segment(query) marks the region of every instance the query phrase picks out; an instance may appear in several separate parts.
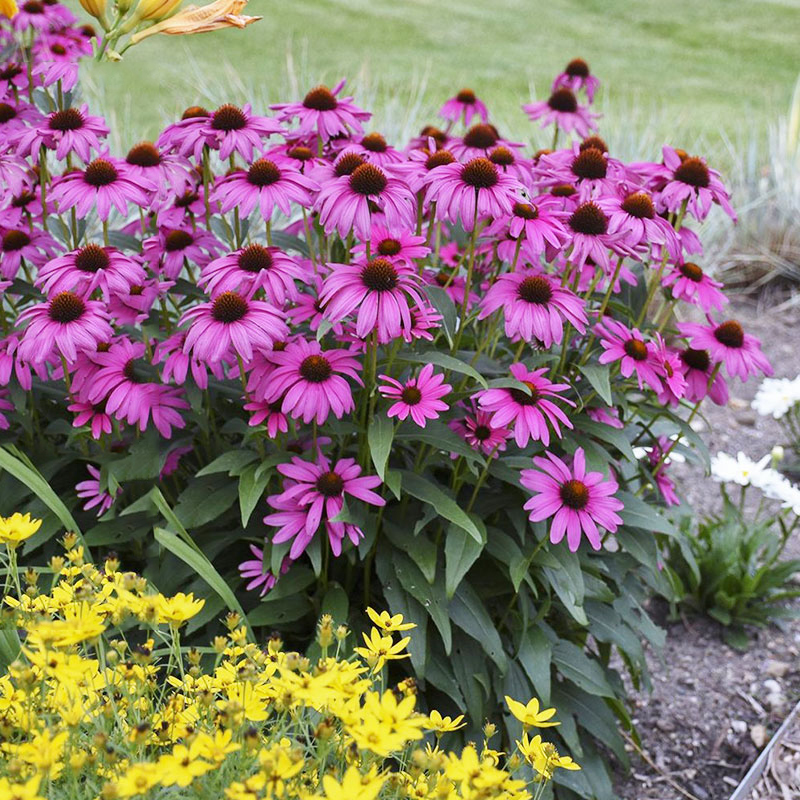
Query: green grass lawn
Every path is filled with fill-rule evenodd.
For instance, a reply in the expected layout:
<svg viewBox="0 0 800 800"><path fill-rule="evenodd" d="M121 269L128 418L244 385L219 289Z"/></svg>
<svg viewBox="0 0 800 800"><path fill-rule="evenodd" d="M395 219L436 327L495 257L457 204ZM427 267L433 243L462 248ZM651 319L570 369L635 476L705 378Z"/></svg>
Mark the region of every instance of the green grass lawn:
<svg viewBox="0 0 800 800"><path fill-rule="evenodd" d="M142 136L153 136L161 123L188 105L229 99L241 102L250 92L256 92L256 106L303 93L310 85L349 76L378 111L375 127L403 122L416 126L433 116L440 102L464 86L471 86L487 103L502 132L529 137L532 131L518 106L532 95L546 96L551 78L574 56L585 57L605 87L598 104L619 137L629 128L651 127L651 135L690 138L700 136L708 149L718 149L725 137L736 139L764 131L777 114L785 112L800 65L800 1L784 0L470 0L450 4L428 0L251 0L246 13L263 15L264 19L242 31L233 29L190 37L153 37L127 52L123 63L90 65L91 97L124 127L123 146ZM403 119L402 109L411 105L412 120ZM294 61L287 72L287 53Z"/></svg>

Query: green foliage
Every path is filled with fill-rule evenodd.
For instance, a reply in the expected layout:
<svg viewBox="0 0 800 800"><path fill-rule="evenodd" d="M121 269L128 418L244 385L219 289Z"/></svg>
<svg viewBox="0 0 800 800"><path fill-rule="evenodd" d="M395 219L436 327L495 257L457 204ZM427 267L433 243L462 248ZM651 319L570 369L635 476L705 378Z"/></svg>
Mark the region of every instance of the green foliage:
<svg viewBox="0 0 800 800"><path fill-rule="evenodd" d="M724 639L733 646L743 648L748 645L747 627L764 627L780 619L797 615L786 604L787 600L800 596L800 589L788 588L790 576L800 571L800 559L781 560L790 531L780 516L750 522L723 492L724 506L721 513L702 520L686 517L681 521L680 536L670 540L665 572L674 590L673 616L680 606L709 616L724 626Z"/></svg>

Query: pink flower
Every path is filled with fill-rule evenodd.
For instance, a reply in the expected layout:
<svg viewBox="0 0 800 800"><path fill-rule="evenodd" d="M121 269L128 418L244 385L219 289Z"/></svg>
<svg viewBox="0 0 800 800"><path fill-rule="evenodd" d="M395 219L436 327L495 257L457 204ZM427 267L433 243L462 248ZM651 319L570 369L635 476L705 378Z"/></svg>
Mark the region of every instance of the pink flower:
<svg viewBox="0 0 800 800"><path fill-rule="evenodd" d="M616 512L624 508L623 502L612 496L619 488L612 476L606 480L601 472L586 472L585 456L582 447L575 451L572 470L561 459L549 452L543 457L533 457L537 469L522 470L520 476L522 486L536 493L523 507L530 512L529 519L536 522L552 518L550 529L550 541L557 545L566 536L570 551L576 552L580 544L581 534L585 535L593 549L598 550L602 546L598 525L613 533L624 522Z"/></svg>
<svg viewBox="0 0 800 800"><path fill-rule="evenodd" d="M591 131L596 129L595 121L598 116L579 104L575 95L570 88L556 88L547 100L521 106L532 121L542 119L541 128L553 123L567 133L575 132L579 137L587 137Z"/></svg>
<svg viewBox="0 0 800 800"><path fill-rule="evenodd" d="M274 439L279 432L284 433L288 432L288 420L285 414L281 410L281 400L270 403L263 401L254 400L245 404L244 409L250 412L249 426L254 427L265 423L267 428L267 434L269 438Z"/></svg>
<svg viewBox="0 0 800 800"><path fill-rule="evenodd" d="M437 419L440 411L447 411L448 405L440 399L453 390L451 385L444 383L444 375L440 373L433 374L433 364L427 364L421 370L418 377L409 379L403 384L384 374L378 376L390 385L379 386L378 390L382 396L394 402L387 412L388 417L396 417L404 421L409 415L418 426L425 428L427 419Z"/></svg>
<svg viewBox="0 0 800 800"><path fill-rule="evenodd" d="M324 456L320 455L314 465L295 456L290 464L279 464L277 468L280 473L290 479L282 493L267 497L269 504L279 512L264 517L265 524L279 526L280 530L271 538L274 544L294 539L288 556L295 561L305 550L324 519L326 524L331 550L335 556L340 556L345 535L356 545L363 534L357 526L333 520L342 511L345 494L376 506L385 506L385 500L373 491L381 482L378 476L360 476L361 468L350 458L338 460L333 467Z"/></svg>
<svg viewBox="0 0 800 800"><path fill-rule="evenodd" d="M374 132L361 138L357 143L346 141L344 146L351 152L359 153L368 162L381 167L386 167L405 161L405 155L400 151L388 145L384 137L380 133Z"/></svg>
<svg viewBox="0 0 800 800"><path fill-rule="evenodd" d="M331 271L324 279L319 299L326 319L336 323L355 313L356 317L356 335L363 339L376 330L379 343L386 343L400 336L403 330L412 328L409 302L421 308L425 305L421 292L421 284L413 267L405 263L393 263L387 258L379 257L363 264L330 264Z"/></svg>
<svg viewBox="0 0 800 800"><path fill-rule="evenodd" d="M584 311L584 302L571 292L561 287L558 281L536 270L501 275L486 293L481 303L480 319L484 319L499 309L503 308L506 335L511 338L519 336L527 342L538 338L547 349L554 343L560 344L563 338L563 324L566 319L582 335L588 321Z"/></svg>
<svg viewBox="0 0 800 800"><path fill-rule="evenodd" d="M44 231L22 224L17 228L3 231L0 237L0 274L4 279L12 280L16 277L23 259L35 266L40 267L57 253L60 248L56 241Z"/></svg>
<svg viewBox="0 0 800 800"><path fill-rule="evenodd" d="M317 86L308 92L302 102L276 104L269 106L278 112L277 118L282 121L288 121L296 117L300 124L297 132L301 135L317 134L325 141L341 136L363 133L361 122L367 121L372 115L354 105L351 97L337 97L346 84L343 79L331 90L324 86Z"/></svg>
<svg viewBox="0 0 800 800"><path fill-rule="evenodd" d="M478 157L465 164L457 163L440 165L428 172L423 181L427 188L425 199L426 207L436 201L436 217L456 223L460 221L465 230L472 231L476 220L510 215L515 202L521 199L523 187L518 180L501 171L488 158Z"/></svg>
<svg viewBox="0 0 800 800"><path fill-rule="evenodd" d="M194 180L190 162L181 156L162 153L156 145L147 141L143 141L131 147L125 159L129 174L133 179L142 178L145 183L155 185L158 193L162 195L169 190L179 195L183 194L194 187Z"/></svg>
<svg viewBox="0 0 800 800"><path fill-rule="evenodd" d="M720 310L728 303L728 299L721 291L723 284L711 278L696 264L692 262L683 262L677 266L661 280L665 287L672 287L672 294L674 298L683 300L694 305L698 305L703 311L708 312L713 309Z"/></svg>
<svg viewBox="0 0 800 800"><path fill-rule="evenodd" d="M61 213L75 207L78 217L85 217L96 204L99 219L106 221L114 207L123 216L128 213L128 202L144 208L149 205L148 193L154 190L155 186L149 183L137 182L128 177L127 166L124 162L106 156L97 158L89 163L83 171L69 172L53 182L50 195Z"/></svg>
<svg viewBox="0 0 800 800"><path fill-rule="evenodd" d="M410 228L414 223L415 203L411 190L403 181L388 174L375 164L363 163L355 168L351 174L334 178L323 184L315 202L315 207L319 213L319 220L327 234L337 231L343 239L353 230L359 238L366 240L370 233L372 223L370 205L374 205L384 213L388 226Z"/></svg>
<svg viewBox="0 0 800 800"><path fill-rule="evenodd" d="M370 243L372 255L385 258L395 263L403 263L410 264L416 259L424 258L432 251L426 244L426 236L417 236L406 229L391 229L379 224L372 224L368 239ZM361 257L366 255L366 244L362 242L355 245L352 250L353 255Z"/></svg>
<svg viewBox="0 0 800 800"><path fill-rule="evenodd" d="M100 439L103 433L110 435L113 429L111 418L106 412L104 403L94 404L87 401L83 401L77 400L69 405L68 409L76 415L73 421L73 427L82 427L88 424L90 426L92 438L96 440Z"/></svg>
<svg viewBox="0 0 800 800"><path fill-rule="evenodd" d="M746 382L751 374L762 373L767 376L773 375L773 369L769 361L761 351L760 340L744 332L742 326L735 319L716 324L709 319L709 326L698 323L678 323L679 334L690 338L690 346L694 349L708 349L710 358L714 361L723 361L730 375L739 377Z"/></svg>
<svg viewBox="0 0 800 800"><path fill-rule="evenodd" d="M556 76L551 89L555 91L561 88L566 88L576 92L581 89L585 90L589 103L593 101L594 95L599 85L599 80L591 74L588 63L579 57L570 61L563 72Z"/></svg>
<svg viewBox="0 0 800 800"><path fill-rule="evenodd" d="M61 292L47 301L33 306L22 312L17 320L18 325L27 323L18 351L18 358L36 364L41 363L55 356L62 356L70 363L75 361L79 352L94 352L99 342L108 342L113 334L104 304L98 301L86 300L71 292Z"/></svg>
<svg viewBox="0 0 800 800"><path fill-rule="evenodd" d="M239 153L248 162L252 160L254 149L262 149L262 140L270 135L283 132L283 128L276 120L266 117L253 115L249 103L241 108L230 104L226 104L221 106L209 116L205 118L200 132L203 142L218 152L220 160L226 160L235 153Z"/></svg>
<svg viewBox="0 0 800 800"><path fill-rule="evenodd" d="M281 163L265 158L260 158L251 164L247 170L236 170L231 174L217 179L210 197L213 202L219 202L221 211L226 213L235 207L239 210L240 217L246 219L257 205L263 220L270 220L276 207L286 216L291 216L291 203L295 202L304 207L311 206L311 194L318 191L320 185L287 163Z"/></svg>
<svg viewBox="0 0 800 800"><path fill-rule="evenodd" d="M268 300L281 309L287 298L295 299L298 295L294 280L304 280L305 275L295 260L276 247L266 247L257 243L253 243L230 254L214 260L203 267L198 283L213 297L227 291L237 291L249 298L262 289Z"/></svg>
<svg viewBox="0 0 800 800"><path fill-rule="evenodd" d="M519 254L524 260L536 262L543 252L550 262L571 238L563 222L569 215L560 209L561 203L555 198L546 195L534 199L530 202L514 202L510 216L498 218L484 230L487 236L500 236L506 231L510 239L509 243L512 254L516 248L516 240L523 238ZM512 261L513 255L506 260Z"/></svg>
<svg viewBox="0 0 800 800"><path fill-rule="evenodd" d="M79 249L49 261L44 267L40 268L35 284L48 295L64 291L72 291L83 297L89 297L96 289L100 289L106 299L115 293L128 291L131 286L144 283L146 276L143 267L113 247L105 247L90 243Z"/></svg>
<svg viewBox="0 0 800 800"><path fill-rule="evenodd" d="M541 155L536 163L533 177L546 186L572 185L577 188L579 200L586 201L616 191L618 186L627 178L625 167L619 160L609 157L608 153L597 147L585 145L576 141L570 149L559 150Z"/></svg>
<svg viewBox="0 0 800 800"><path fill-rule="evenodd" d="M505 451L507 439L511 436L511 431L507 428L499 426L495 422L491 413L476 408L474 402L469 412L461 419L455 420L449 423L449 427L465 440L472 448L488 456L499 457L499 452Z"/></svg>
<svg viewBox="0 0 800 800"><path fill-rule="evenodd" d="M315 418L318 424L323 424L331 411L338 420L355 407L350 387L343 375L361 383L357 373L361 369L358 361L348 350L328 350L323 352L319 342L300 339L287 345L285 350L268 353L265 357L277 367L261 381L248 383L248 391L253 391L257 399L274 402L282 398L282 412L309 424Z"/></svg>
<svg viewBox="0 0 800 800"><path fill-rule="evenodd" d="M629 255L633 252L621 240L622 236L618 233L613 235L609 233L609 219L597 203L590 201L578 206L568 219L568 227L572 233L573 249L569 258L572 263L581 266L590 258L607 272L611 272L611 265L609 250L613 250L620 255Z"/></svg>
<svg viewBox="0 0 800 800"><path fill-rule="evenodd" d="M570 388L567 384L554 384L544 377L546 367L530 371L521 363L511 364L510 371L515 379L526 385L530 394L522 389L512 388L491 388L478 393L477 398L481 409L493 414L492 422L495 427L506 427L513 423L515 440L519 447L524 447L529 440L540 441L547 447L550 441L549 423L558 438L562 437L560 424L572 429L573 425L563 411L548 398L557 398L558 394ZM558 398L574 408L575 403L565 398Z"/></svg>
<svg viewBox="0 0 800 800"><path fill-rule="evenodd" d="M244 588L249 591L261 587L260 596L265 596L276 584L278 577L265 565L265 548L250 544L249 548L254 558L243 562L238 565L240 576L248 582ZM291 565L292 561L289 557L283 559L281 566L280 573L285 575Z"/></svg>
<svg viewBox="0 0 800 800"><path fill-rule="evenodd" d="M622 240L631 248L656 246L666 248L669 257L674 261L680 259L681 253L680 239L672 226L668 221L656 213L653 201L649 194L643 191L637 191L620 196L610 196L598 198L597 204L609 217L608 231L610 235L623 234Z"/></svg>
<svg viewBox="0 0 800 800"><path fill-rule="evenodd" d="M514 151L520 151L523 145L503 139L493 125L485 124L479 124L470 128L461 139L453 138L448 143L448 150L458 159L463 162L475 158L483 157L491 160L499 165L507 159L514 163ZM497 162L490 158L490 152L501 151Z"/></svg>
<svg viewBox="0 0 800 800"><path fill-rule="evenodd" d="M691 402L696 403L700 401L708 395L715 404L723 406L728 403L729 395L726 382L722 374L718 372L710 384L711 379L714 369L708 350L687 348L679 353L686 384L685 398Z"/></svg>
<svg viewBox="0 0 800 800"><path fill-rule="evenodd" d="M113 504L116 498L122 492L121 488L117 490L116 496L112 495L106 490L101 490L100 483L101 474L99 469L91 465L87 465L87 469L92 477L77 484L76 486L77 496L88 501L82 506L85 511L97 507L96 513L98 517L102 516Z"/></svg>
<svg viewBox="0 0 800 800"><path fill-rule="evenodd" d="M143 243L143 260L151 265L153 270L172 280L176 279L183 269L186 260L203 267L226 248L214 235L200 227L194 227L189 223L183 227L172 229L160 229L158 236L145 239Z"/></svg>
<svg viewBox="0 0 800 800"><path fill-rule="evenodd" d="M597 333L600 338L600 343L605 352L600 355L599 362L604 365L616 361L620 361L620 374L627 379L635 372L640 390L646 384L657 393L662 391L662 385L656 347L652 342L645 342L641 333L638 329L629 330L626 326L615 320L607 318L596 326Z"/></svg>
<svg viewBox="0 0 800 800"><path fill-rule="evenodd" d="M244 295L227 290L210 302L200 304L190 309L181 317L180 324L188 323L189 327L183 347L184 353L192 353L195 358L214 364L219 362L232 352L247 361L252 359L254 349L264 352L271 350L276 341L283 341L289 336L283 313L267 302L247 299Z"/></svg>
<svg viewBox="0 0 800 800"><path fill-rule="evenodd" d="M439 111L439 116L452 123L462 120L465 126L469 126L473 117L478 116L483 124L488 122L488 112L484 103L478 99L473 90L466 88L458 92L458 94L446 101Z"/></svg>
<svg viewBox="0 0 800 800"><path fill-rule="evenodd" d="M206 389L208 385L208 367L204 362L186 354L183 349L186 336L186 331L180 331L156 345L153 358L154 365L164 362L161 376L163 383L174 381L181 386L185 383L189 369L195 382L200 389ZM222 379L224 374L219 365L214 365L210 367L218 379Z"/></svg>
<svg viewBox="0 0 800 800"><path fill-rule="evenodd" d="M102 117L89 115L86 103L78 107L70 107L50 113L43 122L28 129L26 133L17 140L17 152L23 156L30 156L34 163L38 162L41 146L54 150L58 160L64 160L70 153L74 153L83 161L89 163L92 151L99 152L102 147L101 140L108 136L109 130Z"/></svg>

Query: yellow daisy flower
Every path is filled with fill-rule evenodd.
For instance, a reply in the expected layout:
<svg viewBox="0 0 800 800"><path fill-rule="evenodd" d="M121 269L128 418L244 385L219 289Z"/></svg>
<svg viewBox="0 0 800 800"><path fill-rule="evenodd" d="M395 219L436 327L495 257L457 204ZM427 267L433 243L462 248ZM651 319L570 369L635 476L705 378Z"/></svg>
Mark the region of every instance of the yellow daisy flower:
<svg viewBox="0 0 800 800"><path fill-rule="evenodd" d="M505 700L511 713L525 726L532 727L550 727L560 725L560 722L550 720L556 714L556 709L552 708L540 710L540 705L537 698L532 698L526 705L520 702L513 700L510 696L505 696Z"/></svg>

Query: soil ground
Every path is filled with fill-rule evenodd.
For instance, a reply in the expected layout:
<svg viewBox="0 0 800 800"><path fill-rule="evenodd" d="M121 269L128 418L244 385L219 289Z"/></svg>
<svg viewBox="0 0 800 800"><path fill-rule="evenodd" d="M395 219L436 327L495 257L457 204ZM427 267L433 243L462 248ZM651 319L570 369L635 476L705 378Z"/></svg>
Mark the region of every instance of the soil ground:
<svg viewBox="0 0 800 800"><path fill-rule="evenodd" d="M632 753L632 771L618 776L617 789L621 800L727 800L760 751L800 697L800 619L753 633L751 647L744 653L727 646L722 640L719 626L707 618L688 617L677 623L663 622L668 632L664 652L651 655L653 691L633 693L634 719L641 737L646 760ZM745 384L733 382L728 406L705 409L707 426L701 433L713 454L720 450L734 455L740 450L755 460L768 453L775 444L784 443L782 429L775 420L758 416L749 406L760 382L753 378ZM779 309L780 298L761 297L758 301L745 298L735 299L728 315L741 321L746 331L759 338L779 377L793 377L800 373L800 308ZM672 473L694 508L712 510L719 505L719 486L697 467L675 464ZM796 532L787 549L787 556L800 556L800 533ZM799 797L790 793L774 797Z"/></svg>

